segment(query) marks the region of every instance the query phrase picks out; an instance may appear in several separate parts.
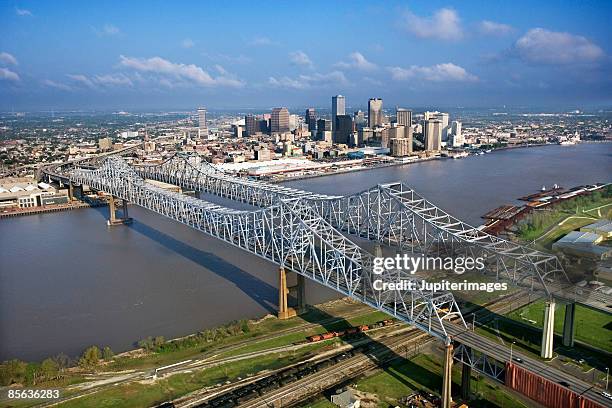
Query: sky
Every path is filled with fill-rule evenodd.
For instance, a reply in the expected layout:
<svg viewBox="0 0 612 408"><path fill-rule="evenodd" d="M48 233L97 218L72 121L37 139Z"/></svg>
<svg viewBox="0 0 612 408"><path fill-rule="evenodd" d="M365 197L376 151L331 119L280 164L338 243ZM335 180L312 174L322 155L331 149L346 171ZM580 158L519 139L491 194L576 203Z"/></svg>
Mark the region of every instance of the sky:
<svg viewBox="0 0 612 408"><path fill-rule="evenodd" d="M369 97L382 97L386 106L488 107L503 106L609 107L612 103L612 64L610 44L612 37L612 2L608 1L321 1L81 1L22 1L0 0L0 110L171 110L205 106L210 109L261 109L276 106L301 107L330 107L332 94L346 95L348 107L364 107Z"/></svg>

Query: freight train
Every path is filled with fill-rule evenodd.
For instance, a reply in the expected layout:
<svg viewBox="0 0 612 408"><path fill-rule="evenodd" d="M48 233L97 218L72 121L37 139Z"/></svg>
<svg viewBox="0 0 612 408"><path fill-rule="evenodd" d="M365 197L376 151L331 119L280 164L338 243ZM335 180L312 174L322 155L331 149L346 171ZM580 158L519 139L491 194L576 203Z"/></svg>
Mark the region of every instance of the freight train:
<svg viewBox="0 0 612 408"><path fill-rule="evenodd" d="M307 337L307 341L312 343L336 337L339 337L365 332L373 329L391 325L394 323L394 319L385 319L387 320L382 320L370 325L364 325L354 326L344 330L328 332Z"/></svg>

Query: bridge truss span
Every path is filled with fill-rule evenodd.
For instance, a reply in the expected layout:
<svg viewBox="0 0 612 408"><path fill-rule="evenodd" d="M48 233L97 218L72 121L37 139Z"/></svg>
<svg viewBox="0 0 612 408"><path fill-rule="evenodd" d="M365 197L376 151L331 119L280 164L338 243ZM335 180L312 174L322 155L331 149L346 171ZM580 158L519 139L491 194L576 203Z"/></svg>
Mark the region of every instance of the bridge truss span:
<svg viewBox="0 0 612 408"><path fill-rule="evenodd" d="M170 183L265 208L280 200L298 199L334 227L350 234L396 247L400 250L414 254L484 257L487 271L499 278L507 279L516 284L544 290L550 296L549 283L569 284L569 280L557 257L486 233L454 217L431 202L403 183L380 184L362 192L347 196L323 195L270 183L234 176L221 171L193 154L178 153L159 165L136 166L136 170L142 177Z"/></svg>
<svg viewBox="0 0 612 408"><path fill-rule="evenodd" d="M271 206L253 211L235 210L181 194L168 191L148 183L120 157L110 157L96 170L75 169L70 176L70 181L118 197L182 223L297 273L336 291L391 315L443 340L448 340L444 322L454 319L466 326L452 293L427 291L421 281L403 270L390 270L377 275L373 270L374 257L344 236L300 198L277 198ZM412 290L379 285L375 288L376 282L384 283L411 282Z"/></svg>

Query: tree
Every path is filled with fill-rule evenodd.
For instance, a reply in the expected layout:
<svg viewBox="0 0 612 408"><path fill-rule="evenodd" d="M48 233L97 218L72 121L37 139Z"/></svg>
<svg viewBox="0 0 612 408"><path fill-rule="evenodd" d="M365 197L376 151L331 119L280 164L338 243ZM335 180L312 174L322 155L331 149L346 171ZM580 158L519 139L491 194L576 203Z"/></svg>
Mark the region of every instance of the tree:
<svg viewBox="0 0 612 408"><path fill-rule="evenodd" d="M10 385L14 383L20 383L25 380L25 376L27 364L28 363L15 359L0 364L0 385L6 386Z"/></svg>
<svg viewBox="0 0 612 408"><path fill-rule="evenodd" d="M103 355L103 359L108 361L109 360L114 356L114 352L112 350L109 346L105 346L102 353Z"/></svg>
<svg viewBox="0 0 612 408"><path fill-rule="evenodd" d="M45 379L52 379L57 378L59 371L59 366L57 362L50 358L48 358L42 361L40 369L42 374Z"/></svg>
<svg viewBox="0 0 612 408"><path fill-rule="evenodd" d="M73 361L65 354L61 353L56 356L52 359L57 363L60 372L62 372L73 364Z"/></svg>
<svg viewBox="0 0 612 408"><path fill-rule="evenodd" d="M96 346L91 346L85 350L83 354L79 360L79 366L86 368L90 368L96 366L99 362L101 353L99 348Z"/></svg>

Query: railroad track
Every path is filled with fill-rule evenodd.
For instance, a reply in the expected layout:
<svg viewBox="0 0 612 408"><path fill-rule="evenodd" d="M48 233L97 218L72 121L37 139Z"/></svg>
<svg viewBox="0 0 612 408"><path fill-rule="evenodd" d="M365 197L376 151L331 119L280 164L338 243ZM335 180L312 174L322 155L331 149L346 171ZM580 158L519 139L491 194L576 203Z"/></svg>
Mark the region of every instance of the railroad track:
<svg viewBox="0 0 612 408"><path fill-rule="evenodd" d="M365 354L360 354L300 379L275 390L267 391L262 395L245 402L241 406L270 406L282 402L282 406L286 406L288 397L300 393L300 398L294 398L297 402L302 401L348 379L354 378L394 359L399 357L399 352L404 347L412 346L415 350L420 346L436 340L417 329L409 329L400 337L395 337L377 340L384 353L376 357L376 351ZM528 293L522 290L487 303L477 310L479 322L483 323L497 314L504 313L522 306L532 300ZM201 395L195 400L187 401L183 400L176 406L185 407L203 407L208 406L206 402L211 401L216 397L237 391L240 387L234 387L224 392L217 392L213 395ZM269 374L274 375L282 370ZM249 385L255 381L251 381Z"/></svg>

